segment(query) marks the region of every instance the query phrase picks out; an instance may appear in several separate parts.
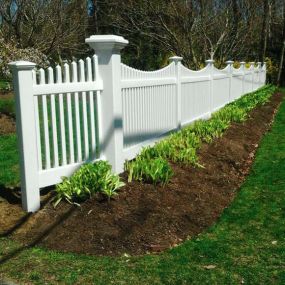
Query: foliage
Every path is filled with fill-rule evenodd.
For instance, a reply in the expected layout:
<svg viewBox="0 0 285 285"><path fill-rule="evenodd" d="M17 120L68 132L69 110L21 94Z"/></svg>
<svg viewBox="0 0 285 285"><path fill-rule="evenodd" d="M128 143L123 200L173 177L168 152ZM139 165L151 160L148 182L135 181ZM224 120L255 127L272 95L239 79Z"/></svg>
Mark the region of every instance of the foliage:
<svg viewBox="0 0 285 285"><path fill-rule="evenodd" d="M70 203L83 201L92 196L96 193L102 193L107 196L109 201L112 196L116 195L117 190L125 184L120 182L120 178L116 175L111 173L111 168L110 164L105 161L101 161L92 164L90 163L85 164L70 177L64 177L62 183L56 185L56 195L54 205L56 206L60 201L64 199Z"/></svg>
<svg viewBox="0 0 285 285"><path fill-rule="evenodd" d="M51 58L61 62L61 58L77 56L87 51L84 40L87 35L88 24L87 1L77 0L61 0L45 1L31 0L27 1L1 0L0 5L1 30L4 39L8 44L13 38L16 43L18 49L24 52L28 51L30 55L39 55L44 54Z"/></svg>
<svg viewBox="0 0 285 285"><path fill-rule="evenodd" d="M17 47L17 43L15 40L11 40L7 41L3 38L1 34L0 35L0 76L6 78L11 78L11 73L8 64L11 62L19 60L24 60L33 62L37 64L38 66L43 67L47 67L49 64L48 58L42 53L38 50L34 48L26 48L22 49Z"/></svg>
<svg viewBox="0 0 285 285"><path fill-rule="evenodd" d="M10 91L12 89L12 85L11 82L6 80L0 79L0 91Z"/></svg>
<svg viewBox="0 0 285 285"><path fill-rule="evenodd" d="M126 169L129 171L128 180L130 183L133 179L135 180L147 182L151 183L156 184L160 183L164 185L168 183L170 179L173 175L173 171L166 160L161 158L156 158L154 159L142 157L139 157L133 161L126 163Z"/></svg>

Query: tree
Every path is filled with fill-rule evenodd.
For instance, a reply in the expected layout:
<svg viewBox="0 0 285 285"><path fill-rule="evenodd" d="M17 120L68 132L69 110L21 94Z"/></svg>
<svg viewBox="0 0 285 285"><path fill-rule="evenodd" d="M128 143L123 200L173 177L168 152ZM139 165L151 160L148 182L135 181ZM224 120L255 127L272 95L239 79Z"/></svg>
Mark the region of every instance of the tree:
<svg viewBox="0 0 285 285"><path fill-rule="evenodd" d="M0 3L0 14L2 18L2 29L6 40L14 39L18 43L18 47L23 49L28 47L37 49L49 56L58 60L63 56L70 56L73 54L81 54L84 50L84 39L86 35L86 29L88 25L87 8L87 3L80 0L68 0L70 1L58 0L45 1L37 0L2 0Z"/></svg>

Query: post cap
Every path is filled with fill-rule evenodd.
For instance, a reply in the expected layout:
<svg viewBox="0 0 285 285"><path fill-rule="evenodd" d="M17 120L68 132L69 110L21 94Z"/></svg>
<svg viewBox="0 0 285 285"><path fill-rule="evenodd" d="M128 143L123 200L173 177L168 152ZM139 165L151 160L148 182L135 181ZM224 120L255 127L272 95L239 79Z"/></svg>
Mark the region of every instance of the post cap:
<svg viewBox="0 0 285 285"><path fill-rule="evenodd" d="M11 62L8 64L10 69L25 70L31 70L35 68L36 64L36 63L31 62L27 61L14 61L16 62Z"/></svg>
<svg viewBox="0 0 285 285"><path fill-rule="evenodd" d="M121 36L113 35L93 35L86 39L85 42L91 46L95 51L98 50L120 50L124 48L129 42Z"/></svg>
<svg viewBox="0 0 285 285"><path fill-rule="evenodd" d="M241 65L245 65L247 63L245 61L241 61L240 63Z"/></svg>
<svg viewBox="0 0 285 285"><path fill-rule="evenodd" d="M255 65L255 62L250 62L251 65Z"/></svg>
<svg viewBox="0 0 285 285"><path fill-rule="evenodd" d="M169 58L170 63L171 62L176 62L174 63L181 62L183 59L183 57L175 56L173 56Z"/></svg>
<svg viewBox="0 0 285 285"><path fill-rule="evenodd" d="M209 59L204 62L209 65L214 64L215 61L213 59Z"/></svg>
<svg viewBox="0 0 285 285"><path fill-rule="evenodd" d="M227 63L225 64L231 65L235 62L231 60L229 60L225 62Z"/></svg>

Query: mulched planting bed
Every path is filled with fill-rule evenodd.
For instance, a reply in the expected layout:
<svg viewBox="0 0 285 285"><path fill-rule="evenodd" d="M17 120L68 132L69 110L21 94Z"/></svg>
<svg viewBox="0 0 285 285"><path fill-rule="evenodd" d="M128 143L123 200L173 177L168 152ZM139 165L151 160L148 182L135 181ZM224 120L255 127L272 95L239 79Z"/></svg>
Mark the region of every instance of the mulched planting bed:
<svg viewBox="0 0 285 285"><path fill-rule="evenodd" d="M11 204L0 200L0 234L4 235L9 233L11 237L27 245L39 245L56 250L99 255L121 255L125 253L133 255L138 255L150 252L160 252L198 234L215 223L225 208L229 206L248 172L258 145L264 133L269 129L279 104L282 100L282 94L275 94L269 103L252 111L248 120L242 124L233 124L225 133L222 138L216 140L210 144L204 144L199 151L199 161L205 168L195 168L191 166L172 164L175 174L170 183L165 187L143 184L136 182L129 183L121 189L119 195L108 204L106 200L96 197L83 203L80 208L62 202L55 210L49 200L38 213L25 216L17 203ZM126 174L122 175L126 180ZM46 196L47 201L50 196Z"/></svg>

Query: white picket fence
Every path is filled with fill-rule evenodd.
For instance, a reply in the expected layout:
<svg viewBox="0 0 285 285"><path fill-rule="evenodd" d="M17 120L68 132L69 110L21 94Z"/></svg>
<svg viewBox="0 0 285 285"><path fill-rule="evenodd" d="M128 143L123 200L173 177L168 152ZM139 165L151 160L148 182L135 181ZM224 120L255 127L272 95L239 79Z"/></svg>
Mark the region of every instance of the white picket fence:
<svg viewBox="0 0 285 285"><path fill-rule="evenodd" d="M264 85L266 80L266 66L259 63L255 66L253 62L248 69L242 61L239 69L234 69L232 61L227 62L226 68L219 70L214 67L214 61L208 60L205 68L199 71L192 71L182 65L180 57L171 57L169 66L157 71L140 71L121 63L120 50L129 43L122 36L91 36L86 42L95 50L95 56L60 67L36 70L34 63L20 61L11 63L16 101L17 132L20 150L22 205L26 211L37 211L40 206L40 188L60 183L62 176L69 176L85 162L105 159L110 162L115 172L122 173L125 159L133 159L144 146L151 145L168 133L196 120L210 117L212 113L245 94L253 91Z"/></svg>

